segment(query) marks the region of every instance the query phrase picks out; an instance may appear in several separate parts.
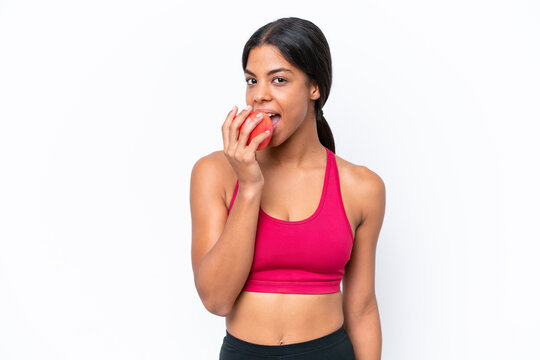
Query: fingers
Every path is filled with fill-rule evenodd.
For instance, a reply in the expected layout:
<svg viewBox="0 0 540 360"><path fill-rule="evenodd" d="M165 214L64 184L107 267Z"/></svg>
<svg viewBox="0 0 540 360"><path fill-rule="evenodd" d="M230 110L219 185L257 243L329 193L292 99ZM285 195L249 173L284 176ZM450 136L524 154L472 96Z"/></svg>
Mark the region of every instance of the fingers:
<svg viewBox="0 0 540 360"><path fill-rule="evenodd" d="M239 129L242 124L250 113L252 108L248 105L247 107L238 114L231 124L229 134L229 144L233 145L234 144L236 148L238 146L239 134Z"/></svg>
<svg viewBox="0 0 540 360"><path fill-rule="evenodd" d="M222 126L222 137L224 145L224 149L227 149L229 141L229 139L230 125L236 114L237 108L238 107L234 106L227 116L225 121Z"/></svg>
<svg viewBox="0 0 540 360"><path fill-rule="evenodd" d="M271 133L263 133L253 138L249 144L247 143L250 135L255 128L262 120L264 116L253 116L246 120L251 112L252 107L248 105L246 108L236 115L237 108L235 105L227 116L225 121L222 126L222 135L224 146L224 150L230 154L235 153L239 148L243 153L246 149L254 154L261 142L263 142ZM240 132L240 127L242 128Z"/></svg>
<svg viewBox="0 0 540 360"><path fill-rule="evenodd" d="M263 117L261 113L259 113L259 116L252 116L247 119L244 123L242 127L238 136L238 144L240 144L244 147L247 147L249 145L248 142L252 132L258 124L262 121Z"/></svg>
<svg viewBox="0 0 540 360"><path fill-rule="evenodd" d="M247 148L251 151L256 152L260 144L261 143L270 136L270 132L264 132L254 137L251 142L248 146Z"/></svg>

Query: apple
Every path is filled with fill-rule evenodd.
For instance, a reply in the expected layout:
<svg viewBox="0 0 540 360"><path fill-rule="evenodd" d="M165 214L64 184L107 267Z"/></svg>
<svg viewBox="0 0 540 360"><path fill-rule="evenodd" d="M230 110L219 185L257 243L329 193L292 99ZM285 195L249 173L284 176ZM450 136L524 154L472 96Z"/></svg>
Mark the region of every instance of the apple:
<svg viewBox="0 0 540 360"><path fill-rule="evenodd" d="M252 131L249 136L247 143L248 146L251 143L252 139L258 135L265 132L266 130L270 130L270 135L261 142L256 150L260 150L266 147L270 141L273 133L273 127L271 118L265 113L260 111L256 111L250 113L240 127L239 134L241 130L246 121L254 117L259 113L263 113L263 118Z"/></svg>

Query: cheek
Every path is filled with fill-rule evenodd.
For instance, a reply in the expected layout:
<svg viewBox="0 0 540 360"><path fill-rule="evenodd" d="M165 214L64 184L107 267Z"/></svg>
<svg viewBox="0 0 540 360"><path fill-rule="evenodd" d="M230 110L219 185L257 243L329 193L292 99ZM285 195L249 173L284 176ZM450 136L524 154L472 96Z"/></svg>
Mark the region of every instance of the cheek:
<svg viewBox="0 0 540 360"><path fill-rule="evenodd" d="M246 94L245 99L247 104L250 104L250 101L253 100L252 91L252 90L248 88L247 87L245 95Z"/></svg>

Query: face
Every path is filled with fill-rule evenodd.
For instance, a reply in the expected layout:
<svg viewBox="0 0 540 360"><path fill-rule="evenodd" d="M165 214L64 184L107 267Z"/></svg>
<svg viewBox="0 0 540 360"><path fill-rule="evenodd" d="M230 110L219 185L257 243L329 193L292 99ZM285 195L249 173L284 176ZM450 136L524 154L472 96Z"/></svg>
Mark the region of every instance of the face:
<svg viewBox="0 0 540 360"><path fill-rule="evenodd" d="M316 84L308 84L307 75L301 70L295 67L283 58L278 48L272 45L264 45L252 49L249 54L245 72L246 84L246 103L252 106L254 111L259 109L269 113L279 114L272 118L274 127L271 143L280 143L291 134L308 118L315 118L314 107L315 100L319 98L319 91Z"/></svg>

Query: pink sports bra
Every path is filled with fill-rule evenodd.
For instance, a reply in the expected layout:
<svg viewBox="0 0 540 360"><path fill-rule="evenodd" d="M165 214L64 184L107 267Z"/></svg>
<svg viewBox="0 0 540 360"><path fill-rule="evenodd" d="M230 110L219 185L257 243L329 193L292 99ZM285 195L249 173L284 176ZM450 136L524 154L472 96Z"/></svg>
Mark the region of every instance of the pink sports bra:
<svg viewBox="0 0 540 360"><path fill-rule="evenodd" d="M297 221L287 221L275 218L267 214L259 206L259 215L255 243L253 263L243 291L281 293L312 294L334 293L339 291L346 264L350 258L354 237L342 201L337 166L334 153L325 147L327 156L324 184L318 207L310 217ZM238 189L238 182L229 208L229 212L233 205Z"/></svg>

